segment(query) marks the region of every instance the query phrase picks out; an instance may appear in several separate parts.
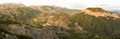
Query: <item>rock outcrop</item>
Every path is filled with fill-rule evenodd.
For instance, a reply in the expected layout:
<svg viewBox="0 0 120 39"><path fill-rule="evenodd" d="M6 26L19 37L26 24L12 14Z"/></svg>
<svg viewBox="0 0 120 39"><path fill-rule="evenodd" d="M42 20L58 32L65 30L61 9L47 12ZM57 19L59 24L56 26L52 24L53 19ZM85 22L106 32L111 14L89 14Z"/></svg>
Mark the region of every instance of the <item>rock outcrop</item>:
<svg viewBox="0 0 120 39"><path fill-rule="evenodd" d="M26 38L24 38L24 37L27 37L32 39L59 39L56 36L55 32L53 30L50 30L50 29L48 30L46 27L45 29L38 29L33 27L31 27L27 25L19 25L19 24L9 24L9 25L4 25L4 24L1 24L0 27L1 30L4 30L4 31L1 31L1 34L6 33L4 31L11 33L12 35L8 35L8 36L6 36L6 39L8 38L9 39L11 38L11 39L20 39L19 36L16 35L20 35L23 36L24 39L26 39ZM4 34L7 35L7 34ZM4 25L4 26L3 25ZM12 35L13 35L13 36ZM13 37L13 38L12 38ZM22 38L22 37L21 38Z"/></svg>

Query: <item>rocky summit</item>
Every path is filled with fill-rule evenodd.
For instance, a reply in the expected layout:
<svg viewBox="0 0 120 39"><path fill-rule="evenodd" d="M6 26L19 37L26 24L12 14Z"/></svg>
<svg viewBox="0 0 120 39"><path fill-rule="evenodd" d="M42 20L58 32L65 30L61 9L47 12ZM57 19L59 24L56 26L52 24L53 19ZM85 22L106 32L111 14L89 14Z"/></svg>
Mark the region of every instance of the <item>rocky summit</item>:
<svg viewBox="0 0 120 39"><path fill-rule="evenodd" d="M0 4L0 39L120 39L120 17L119 13L115 12L113 12L107 11L101 8L87 8L83 10L79 10L63 8L56 6L26 6L22 4L6 3L4 4Z"/></svg>
<svg viewBox="0 0 120 39"><path fill-rule="evenodd" d="M106 17L107 16L116 18L120 18L118 14L114 12L105 11L104 9L100 8L88 8L86 9L81 11L81 12L85 12L85 14L93 15L97 17L100 16Z"/></svg>

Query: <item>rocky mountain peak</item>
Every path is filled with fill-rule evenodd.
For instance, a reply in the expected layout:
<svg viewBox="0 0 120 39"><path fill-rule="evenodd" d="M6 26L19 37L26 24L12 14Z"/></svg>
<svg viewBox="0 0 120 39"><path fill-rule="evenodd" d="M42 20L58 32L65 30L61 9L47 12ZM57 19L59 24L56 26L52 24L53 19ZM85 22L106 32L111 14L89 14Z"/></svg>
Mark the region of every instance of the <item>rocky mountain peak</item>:
<svg viewBox="0 0 120 39"><path fill-rule="evenodd" d="M94 12L107 12L103 9L98 7L94 8L87 8L84 10L88 10Z"/></svg>
<svg viewBox="0 0 120 39"><path fill-rule="evenodd" d="M114 12L110 12L105 10L101 8L87 8L84 10L82 10L80 11L86 14L91 15L97 17L101 16L104 17L108 17L119 18L119 15L118 14Z"/></svg>
<svg viewBox="0 0 120 39"><path fill-rule="evenodd" d="M92 7L88 8L87 8L83 10L80 11L83 12L90 13L93 12L107 12L107 11L103 9L98 7L94 8L90 8Z"/></svg>

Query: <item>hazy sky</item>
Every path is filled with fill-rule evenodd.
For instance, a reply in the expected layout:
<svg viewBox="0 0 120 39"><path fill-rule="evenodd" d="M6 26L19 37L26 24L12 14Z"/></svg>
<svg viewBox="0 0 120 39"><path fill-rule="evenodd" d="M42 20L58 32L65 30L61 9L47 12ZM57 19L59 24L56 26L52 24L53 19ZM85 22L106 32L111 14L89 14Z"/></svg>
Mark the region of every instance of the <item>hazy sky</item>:
<svg viewBox="0 0 120 39"><path fill-rule="evenodd" d="M20 3L24 4L28 6L29 5L52 5L64 7L76 9L83 9L89 7L101 7L107 9L120 10L120 0L0 0L0 4L5 3Z"/></svg>

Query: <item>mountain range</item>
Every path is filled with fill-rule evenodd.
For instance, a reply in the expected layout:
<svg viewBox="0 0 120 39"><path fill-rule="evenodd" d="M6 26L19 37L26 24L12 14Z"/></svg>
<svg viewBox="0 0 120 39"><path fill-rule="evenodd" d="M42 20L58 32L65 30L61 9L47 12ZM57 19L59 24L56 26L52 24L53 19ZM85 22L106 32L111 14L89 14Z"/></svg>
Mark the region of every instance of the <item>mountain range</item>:
<svg viewBox="0 0 120 39"><path fill-rule="evenodd" d="M118 12L114 12L108 11L98 7L90 8L92 7L87 8L83 10L70 9L58 7L59 6L26 6L22 4L6 3L4 4L0 4L0 39L119 39L120 37L120 14Z"/></svg>

